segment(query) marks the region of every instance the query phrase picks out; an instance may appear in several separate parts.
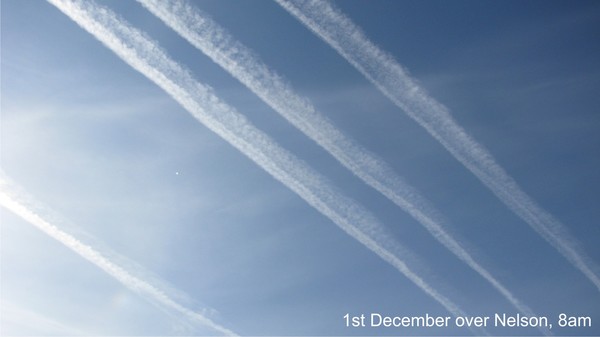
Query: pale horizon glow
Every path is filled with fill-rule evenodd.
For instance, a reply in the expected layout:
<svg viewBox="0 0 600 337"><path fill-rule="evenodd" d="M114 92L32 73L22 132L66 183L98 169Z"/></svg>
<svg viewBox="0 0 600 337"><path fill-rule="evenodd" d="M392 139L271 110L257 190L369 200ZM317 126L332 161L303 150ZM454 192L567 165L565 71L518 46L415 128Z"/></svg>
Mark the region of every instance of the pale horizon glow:
<svg viewBox="0 0 600 337"><path fill-rule="evenodd" d="M69 248L123 284L127 288L168 311L172 311L183 316L191 322L202 324L224 335L237 336L234 332L214 322L201 314L183 306L170 297L164 290L160 289L135 275L107 258L106 252L100 252L93 247L81 241L72 235L62 230L55 224L50 223L44 219L43 215L37 214L26 204L31 204L35 208L41 208L34 205L40 204L22 192L22 188L15 184L4 172L0 172L0 205L31 224L46 234Z"/></svg>

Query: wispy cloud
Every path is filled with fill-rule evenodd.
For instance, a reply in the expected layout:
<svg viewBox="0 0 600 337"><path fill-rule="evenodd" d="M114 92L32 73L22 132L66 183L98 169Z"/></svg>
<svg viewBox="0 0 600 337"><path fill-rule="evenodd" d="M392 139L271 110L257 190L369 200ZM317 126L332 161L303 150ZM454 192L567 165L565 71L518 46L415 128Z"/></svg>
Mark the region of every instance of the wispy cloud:
<svg viewBox="0 0 600 337"><path fill-rule="evenodd" d="M518 299L487 270L446 230L444 222L439 214L420 193L398 176L388 164L348 137L331 123L324 115L317 111L310 101L302 97L276 73L260 60L252 51L235 39L225 30L205 14L185 1L137 0L147 9L162 20L190 43L235 77L276 111L322 147L348 169L370 186L381 193L408 213L425 227L437 240L494 286L508 301L524 314L533 316L532 311Z"/></svg>
<svg viewBox="0 0 600 337"><path fill-rule="evenodd" d="M516 214L527 223L565 257L572 265L578 269L600 290L600 269L582 250L563 224L543 209L529 196L525 193L513 178L509 176L488 151L471 137L466 132L452 117L447 108L428 95L396 60L371 42L361 30L349 18L327 1L309 1L299 2L287 0L274 0L332 47L359 71L393 102L424 128Z"/></svg>
<svg viewBox="0 0 600 337"><path fill-rule="evenodd" d="M0 303L1 310L0 321L2 325L2 332L7 335L15 335L24 330L29 332L33 335L38 335L49 334L67 336L76 336L93 335L89 331L85 331L77 327L74 327L46 316L39 313L19 306L7 301L3 300Z"/></svg>
<svg viewBox="0 0 600 337"><path fill-rule="evenodd" d="M101 269L128 288L175 317L184 317L188 322L205 326L225 335L236 335L234 332L214 322L200 313L194 311L178 302L169 294L170 290L164 288L142 277L136 272L123 266L109 257L117 255L104 247L95 246L78 238L62 229L63 220L57 219L55 215L51 215L52 220L47 220L45 215L38 211L45 208L37 201L28 195L22 188L17 185L4 173L0 171L0 205L28 222L49 236L58 241Z"/></svg>
<svg viewBox="0 0 600 337"><path fill-rule="evenodd" d="M265 134L256 128L242 115L218 98L211 88L196 81L189 72L171 59L167 55L157 44L136 29L127 24L108 9L100 7L90 2L58 0L48 0L114 52L123 60L158 85L194 116L198 120L239 150L271 175L300 196L309 204L331 220L343 230L390 264L443 306L454 315L464 315L463 311L453 302L439 292L409 267L409 263L416 263L409 253L386 233L383 226L369 213L352 200L342 195L321 176L273 141Z"/></svg>

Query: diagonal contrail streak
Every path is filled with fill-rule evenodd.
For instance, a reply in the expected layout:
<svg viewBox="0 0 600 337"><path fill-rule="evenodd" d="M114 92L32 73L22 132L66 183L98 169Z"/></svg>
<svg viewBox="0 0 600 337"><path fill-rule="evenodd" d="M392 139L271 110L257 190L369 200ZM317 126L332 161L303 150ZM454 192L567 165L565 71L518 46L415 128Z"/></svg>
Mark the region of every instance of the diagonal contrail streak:
<svg viewBox="0 0 600 337"><path fill-rule="evenodd" d="M536 316L533 312L518 299L472 256L445 228L444 222L433 207L413 188L394 172L388 164L348 137L331 123L327 118L317 111L310 101L298 95L285 81L258 58L252 51L232 37L229 33L201 11L183 0L138 0L143 6L241 82L287 120L322 147L348 169L370 186L381 193L408 213L419 222L441 243L490 283L514 306L525 315Z"/></svg>
<svg viewBox="0 0 600 337"><path fill-rule="evenodd" d="M578 269L600 290L600 270L593 260L580 248L565 226L553 216L539 206L531 197L526 194L512 177L497 163L492 155L480 144L471 137L466 132L453 118L447 108L428 95L396 60L369 40L359 27L328 1L306 1L274 0L334 49L360 72L394 103L424 128L501 200L510 209L519 216L571 263L574 267Z"/></svg>
<svg viewBox="0 0 600 337"><path fill-rule="evenodd" d="M282 148L265 134L252 125L245 117L217 97L211 88L196 81L188 71L175 62L155 43L138 30L126 23L109 10L98 6L91 1L85 2L78 0L48 0L100 41L133 68L140 72L160 87L203 124L223 138L275 178L296 193L309 204L331 220L344 231L390 264L455 316L464 315L463 311L453 302L434 288L412 269L405 259L411 255L386 233L384 228L373 216L352 200L342 195L321 176L304 163ZM411 265L417 263L412 258Z"/></svg>
<svg viewBox="0 0 600 337"><path fill-rule="evenodd" d="M22 189L9 179L4 173L0 171L0 205L31 224L49 236L58 241L114 278L128 288L162 309L177 316L181 316L193 323L201 324L225 335L237 336L234 332L218 324L201 314L179 303L169 295L169 291L156 284L158 281L148 281L109 257L116 255L105 248L95 247L60 228L61 226L60 220L51 221L37 210L41 208L39 203L24 193Z"/></svg>

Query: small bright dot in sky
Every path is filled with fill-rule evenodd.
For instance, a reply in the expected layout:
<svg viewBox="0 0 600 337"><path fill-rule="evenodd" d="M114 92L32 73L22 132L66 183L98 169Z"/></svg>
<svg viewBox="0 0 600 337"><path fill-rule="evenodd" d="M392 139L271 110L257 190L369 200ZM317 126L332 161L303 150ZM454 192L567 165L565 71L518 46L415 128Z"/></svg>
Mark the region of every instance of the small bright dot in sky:
<svg viewBox="0 0 600 337"><path fill-rule="evenodd" d="M179 174L178 170L176 173L175 171L175 175L179 175Z"/></svg>

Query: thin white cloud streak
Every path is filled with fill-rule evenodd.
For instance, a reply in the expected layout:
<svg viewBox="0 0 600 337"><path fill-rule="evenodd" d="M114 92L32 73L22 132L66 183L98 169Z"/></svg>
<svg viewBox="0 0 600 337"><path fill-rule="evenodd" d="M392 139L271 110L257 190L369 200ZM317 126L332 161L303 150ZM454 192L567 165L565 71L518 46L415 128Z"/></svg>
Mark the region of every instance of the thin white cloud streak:
<svg viewBox="0 0 600 337"><path fill-rule="evenodd" d="M274 0L339 53L393 102L424 128L516 214L520 217L548 242L574 266L578 269L600 290L600 269L583 251L564 225L542 208L529 196L525 193L513 178L509 176L486 149L467 134L463 128L454 120L447 108L428 95L397 61L370 41L358 26L328 1L306 1Z"/></svg>
<svg viewBox="0 0 600 337"><path fill-rule="evenodd" d="M419 222L441 243L490 283L515 307L525 315L534 316L536 315L474 259L474 258L445 228L444 222L433 207L413 188L394 172L388 164L345 135L324 116L316 110L310 101L300 96L277 74L266 65L249 49L238 41L205 14L185 1L151 0L138 0L143 6L241 82L287 120L316 142L348 169L370 186L381 193L408 213Z"/></svg>
<svg viewBox="0 0 600 337"><path fill-rule="evenodd" d="M136 29L127 24L110 11L90 2L59 0L48 0L95 37L127 63L159 86L197 119L211 130L223 138L279 181L296 193L309 204L331 220L344 231L390 264L455 316L465 315L463 311L453 302L439 292L412 269L403 258L408 258L414 266L417 261L409 253L386 233L383 226L373 216L352 200L342 195L319 174L284 149L255 127L241 114L218 98L211 88L196 81L188 71L172 60L167 55L158 45Z"/></svg>
<svg viewBox="0 0 600 337"><path fill-rule="evenodd" d="M128 288L162 309L176 317L182 316L190 322L203 325L225 335L238 336L234 332L217 324L203 315L188 308L177 302L168 294L169 290L152 283L135 274L139 274L120 265L108 257L117 255L105 248L94 247L60 228L62 220L55 219L51 222L37 210L46 208L29 196L5 174L0 172L0 205L31 224L49 236L58 241L114 278Z"/></svg>

